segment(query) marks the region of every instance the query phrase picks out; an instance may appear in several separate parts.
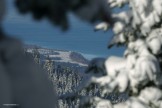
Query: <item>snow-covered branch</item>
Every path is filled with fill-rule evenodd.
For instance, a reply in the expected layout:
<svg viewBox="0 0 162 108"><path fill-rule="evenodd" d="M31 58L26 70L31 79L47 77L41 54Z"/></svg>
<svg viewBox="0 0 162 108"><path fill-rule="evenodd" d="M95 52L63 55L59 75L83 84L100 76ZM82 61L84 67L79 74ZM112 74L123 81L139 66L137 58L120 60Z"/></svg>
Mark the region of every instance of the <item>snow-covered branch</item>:
<svg viewBox="0 0 162 108"><path fill-rule="evenodd" d="M87 75L90 75L88 79L83 81L84 83L80 86L82 89L88 87L92 84L97 84L99 88L102 88L102 92L101 95L102 97L106 94L113 92L120 92L120 93L124 92L128 93L130 97L125 102L116 104L109 104L109 101L98 97L91 97L84 100L83 103L90 102L93 106L95 102L95 108L102 108L97 106L100 102L105 105L104 108L108 107L113 108L162 108L162 94L161 90L162 84L162 76L160 56L158 56L162 54L161 47L162 49L162 32L161 27L162 5L162 1L160 0L108 0L108 5L113 8L120 7L125 5L129 6L126 9L112 15L115 21L113 25L112 29L114 33L114 37L112 39L109 44L109 48L115 45L126 45L126 49L123 55L123 57L119 57L111 56L104 60L104 67L102 61L102 67L100 62L96 60L90 63L89 68L90 70ZM107 31L110 27L108 22L102 22L95 26L95 30L102 30Z"/></svg>

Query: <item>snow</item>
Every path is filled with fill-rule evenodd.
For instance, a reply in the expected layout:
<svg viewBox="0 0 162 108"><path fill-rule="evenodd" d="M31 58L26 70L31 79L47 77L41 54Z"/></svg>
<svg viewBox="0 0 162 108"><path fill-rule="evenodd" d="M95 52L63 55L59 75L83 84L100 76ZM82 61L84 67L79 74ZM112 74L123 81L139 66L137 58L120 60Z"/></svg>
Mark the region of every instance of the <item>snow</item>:
<svg viewBox="0 0 162 108"><path fill-rule="evenodd" d="M113 56L109 57L108 58L105 62L105 65L107 73L110 77L115 78L118 73L120 70L125 68L126 66L126 60L124 58Z"/></svg>
<svg viewBox="0 0 162 108"><path fill-rule="evenodd" d="M99 23L99 24L95 26L95 31L100 30L107 31L109 27L109 24L106 22L101 22L103 23Z"/></svg>
<svg viewBox="0 0 162 108"><path fill-rule="evenodd" d="M57 50L52 50L41 48L43 49L38 49L39 53L45 55L50 55L48 56L52 59L53 58L60 58L60 60L54 60L52 61L60 62L69 63L78 64L80 66L87 66L87 64L85 64L78 62L75 61L70 58L70 54L73 52L69 51ZM28 52L32 52L33 49L28 49ZM55 54L55 53L59 53L57 54ZM52 53L53 53L54 53L53 55Z"/></svg>
<svg viewBox="0 0 162 108"><path fill-rule="evenodd" d="M123 57L110 56L102 61L98 59L92 59L88 67L87 72L85 76L81 85L77 88L78 92L89 87L92 84L97 84L98 87L102 89L101 94L101 98L106 94L113 92L120 92L118 93L128 92L130 97L126 101L122 103L112 104L107 100L97 97L89 97L85 99L81 100L81 107L88 103L95 105L96 108L104 107L123 108L162 108L162 92L160 87L162 86L162 82L161 61L158 59L162 59L157 55L161 54L162 38L161 22L162 10L162 0L107 0L108 4L107 7L111 7L113 8L120 7L123 5L129 5L129 8L125 10L121 10L119 13L112 14L112 18L114 18L115 22L111 28L114 32L114 36L110 42L109 48L115 45L126 45L126 50ZM83 11L88 10L90 16L93 16L99 8L102 5L100 4L94 8L96 1L95 0L93 4L88 7L84 7ZM95 26L95 30L101 30L105 31L109 29L109 22L102 22ZM90 19L86 13L84 18ZM73 95L70 95L75 97L76 93L77 95L77 90ZM94 12L92 14L89 9L89 7ZM83 12L80 13L83 14Z"/></svg>
<svg viewBox="0 0 162 108"><path fill-rule="evenodd" d="M121 32L124 28L124 24L122 22L118 22L116 23L115 24L113 30L114 33L117 34Z"/></svg>
<svg viewBox="0 0 162 108"><path fill-rule="evenodd" d="M160 28L161 29L156 29L152 30L148 37L147 37L146 41L148 46L151 50L153 54L159 54L161 50L162 40L162 29Z"/></svg>

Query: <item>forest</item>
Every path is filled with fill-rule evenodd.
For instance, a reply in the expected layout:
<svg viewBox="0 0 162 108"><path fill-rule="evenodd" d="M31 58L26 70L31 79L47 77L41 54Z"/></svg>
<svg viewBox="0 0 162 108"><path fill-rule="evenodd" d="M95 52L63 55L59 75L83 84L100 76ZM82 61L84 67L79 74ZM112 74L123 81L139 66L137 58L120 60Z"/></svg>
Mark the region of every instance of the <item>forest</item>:
<svg viewBox="0 0 162 108"><path fill-rule="evenodd" d="M45 55L46 57L43 58L39 52L39 47L34 47L32 50L32 52L28 52L26 47L25 50L24 50L26 54L31 55L35 63L39 64L39 66L43 67L44 71L48 73L48 78L49 76L50 81L52 81L54 87L58 95L59 96L63 95L63 94L76 92L76 88L80 85L85 75L84 71L83 70L81 75L80 73L81 69L79 68L77 68L77 66L72 64L68 65L66 65L63 63L58 63L51 59L49 56L50 53ZM59 99L58 102L58 107L61 108L78 108L79 106L79 101L80 103L79 97L78 99L70 100L63 100ZM105 99L109 99L110 100L114 103L116 103L124 101L127 99L127 95L124 93L118 94L112 93L104 96ZM86 96L101 96L101 93L99 87L98 88L96 84L94 87L88 90L87 89L83 89L79 94L79 95ZM84 60L84 61L88 61L89 60L81 59L80 58L81 55L78 55L80 56L75 58L81 61ZM78 54L74 55L76 54L72 53L73 56L77 56ZM85 68L87 67L82 67Z"/></svg>

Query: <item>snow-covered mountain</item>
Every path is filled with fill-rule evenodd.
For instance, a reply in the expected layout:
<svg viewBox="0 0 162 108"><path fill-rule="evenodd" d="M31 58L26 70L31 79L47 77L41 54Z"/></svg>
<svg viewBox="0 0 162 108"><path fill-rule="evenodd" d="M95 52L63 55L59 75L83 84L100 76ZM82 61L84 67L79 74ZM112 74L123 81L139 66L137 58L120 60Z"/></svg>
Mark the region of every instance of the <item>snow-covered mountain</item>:
<svg viewBox="0 0 162 108"><path fill-rule="evenodd" d="M48 58L52 60L53 62L54 60L55 65L59 65L73 68L74 69L80 70L78 71L80 72L84 72L85 68L87 67L89 62L84 56L77 52L63 50L59 50L44 48L38 47L31 45L25 45L26 52L34 54L34 52L36 49L38 53L39 51L41 62L43 62Z"/></svg>

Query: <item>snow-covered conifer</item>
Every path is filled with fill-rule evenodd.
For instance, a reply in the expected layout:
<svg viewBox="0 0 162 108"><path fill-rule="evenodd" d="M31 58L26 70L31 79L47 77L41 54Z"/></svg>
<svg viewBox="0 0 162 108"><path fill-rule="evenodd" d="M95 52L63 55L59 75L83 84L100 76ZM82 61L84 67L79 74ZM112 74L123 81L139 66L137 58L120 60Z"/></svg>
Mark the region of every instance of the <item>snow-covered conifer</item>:
<svg viewBox="0 0 162 108"><path fill-rule="evenodd" d="M114 37L112 39L109 44L109 48L115 45L123 45L127 47L122 57L117 57L111 56L106 59L105 62L106 75L97 77L95 73L91 72L91 76L87 77L85 81L80 85L79 90L87 88L93 84L97 84L99 88L102 88L102 93L101 97L84 97L80 96L82 101L81 102L81 106L87 107L87 105L91 105L92 107L101 108L158 108L162 108L162 77L161 62L161 58L162 50L161 52L162 43L162 39L161 35L162 33L161 29L162 13L162 0L107 0L107 6L112 8L116 8L124 6L127 8L122 10L118 12L111 15L115 20L114 25L113 23L112 29L114 33ZM125 102L119 103L114 104L104 98L104 95L111 92L116 92L120 93L124 92L128 94L129 98ZM109 23L101 22L94 29L107 31ZM64 98L77 97L75 92L75 96L71 94L72 95L64 95ZM94 67L102 67L97 63L91 62ZM97 73L103 73L101 71Z"/></svg>

